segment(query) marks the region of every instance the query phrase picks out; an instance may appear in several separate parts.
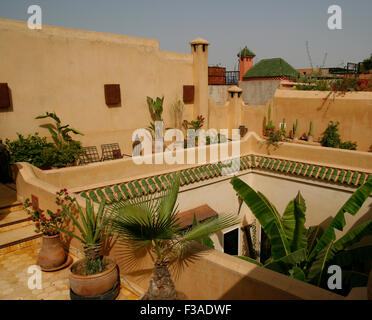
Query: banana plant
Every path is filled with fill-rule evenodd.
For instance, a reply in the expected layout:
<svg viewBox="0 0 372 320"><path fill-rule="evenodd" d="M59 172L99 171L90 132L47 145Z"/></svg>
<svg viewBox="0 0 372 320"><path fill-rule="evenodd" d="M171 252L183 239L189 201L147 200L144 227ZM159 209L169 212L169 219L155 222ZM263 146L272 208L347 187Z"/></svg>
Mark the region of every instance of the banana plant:
<svg viewBox="0 0 372 320"><path fill-rule="evenodd" d="M372 234L372 220L367 221L354 228L337 240L335 230L343 231L345 224L345 212L355 216L366 200L372 194L372 178L357 189L340 209L332 220L328 227L323 231L320 226L312 226L306 229L305 222L306 203L300 192L287 206L282 216L278 212L274 205L261 193L254 190L248 185L235 176L231 181L234 189L247 205L260 223L271 244L271 258L263 264L257 261L254 263L303 281L328 289L326 281L328 266L334 264L339 265L342 269L344 289L339 292L346 295L354 286L366 286L368 279L368 273L372 265L372 246L353 248L360 240ZM245 260L253 262L249 257L239 257Z"/></svg>
<svg viewBox="0 0 372 320"><path fill-rule="evenodd" d="M56 124L47 124L45 125L48 130L49 131L58 150L62 151L61 150L72 141L73 141L70 135L71 132L75 134L84 135L83 133L73 128L70 128L69 125L61 125L61 121L60 118L55 114L57 113L52 113L46 112L45 114L37 116L35 119L41 119L50 118L54 120Z"/></svg>

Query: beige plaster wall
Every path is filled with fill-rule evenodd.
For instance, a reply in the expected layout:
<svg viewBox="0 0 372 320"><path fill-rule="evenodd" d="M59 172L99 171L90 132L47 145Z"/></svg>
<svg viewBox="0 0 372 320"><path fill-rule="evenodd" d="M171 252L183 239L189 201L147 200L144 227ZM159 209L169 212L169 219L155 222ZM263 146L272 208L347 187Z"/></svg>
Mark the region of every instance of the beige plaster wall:
<svg viewBox="0 0 372 320"><path fill-rule="evenodd" d="M0 19L0 82L7 82L11 90L13 109L0 111L0 138L16 138L16 132L27 134L37 131L42 135L49 136L48 131L40 126L48 121L33 119L38 115L48 111L55 111L62 121L84 132L86 136L78 137L84 145L99 145L103 143L119 142L124 153L131 153L131 136L134 129L148 127L151 118L146 101L146 96L165 96L163 117L166 126L173 126L174 121L171 106L175 99L182 99L183 85L190 85L194 84L193 73L193 56L189 54L160 51L158 40L136 38L127 36L75 30L46 26L41 30L29 30L26 23L10 20ZM105 104L104 84L121 84L121 106L109 107Z"/></svg>
<svg viewBox="0 0 372 320"><path fill-rule="evenodd" d="M292 124L298 119L298 134L308 133L310 121L313 120L313 132L314 140L320 139L330 120L339 121L339 132L343 141L351 140L358 142L358 150L365 151L371 150L372 142L372 92L354 92L343 95L339 94L335 96L331 96L327 100L323 100L330 92L314 91L277 90L274 97L272 112L272 118L274 124L277 128L284 117L286 120L288 132L292 128Z"/></svg>

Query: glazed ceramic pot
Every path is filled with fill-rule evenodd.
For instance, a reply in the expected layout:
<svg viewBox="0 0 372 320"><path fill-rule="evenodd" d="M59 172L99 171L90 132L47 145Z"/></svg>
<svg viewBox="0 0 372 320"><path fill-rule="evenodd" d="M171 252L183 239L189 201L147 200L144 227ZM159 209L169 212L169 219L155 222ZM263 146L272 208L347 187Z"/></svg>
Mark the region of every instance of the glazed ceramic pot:
<svg viewBox="0 0 372 320"><path fill-rule="evenodd" d="M52 236L43 235L42 240L42 247L39 253L37 263L41 268L46 269L52 269L57 268L65 263L67 259L67 254L63 247L62 243L60 239L60 234Z"/></svg>
<svg viewBox="0 0 372 320"><path fill-rule="evenodd" d="M112 290L119 280L120 282L118 266L112 259L106 258L105 260L107 264L106 268L103 272L91 275L83 275L76 273L80 266L84 263L84 260L79 260L72 265L70 269L70 273L69 277L70 283L70 288L73 293L81 297L96 297L104 294Z"/></svg>

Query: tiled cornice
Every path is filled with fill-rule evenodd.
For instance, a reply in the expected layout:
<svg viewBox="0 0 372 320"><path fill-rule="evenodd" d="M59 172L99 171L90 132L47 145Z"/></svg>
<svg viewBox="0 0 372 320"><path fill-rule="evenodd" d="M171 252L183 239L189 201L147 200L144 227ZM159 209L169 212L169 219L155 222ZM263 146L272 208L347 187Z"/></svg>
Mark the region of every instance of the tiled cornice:
<svg viewBox="0 0 372 320"><path fill-rule="evenodd" d="M223 164L221 162L214 164L206 164L191 168L169 173L138 179L123 183L80 192L81 196L91 199L97 203L104 199L109 202L114 202L118 200L132 198L165 190L170 180L178 173L180 174L180 182L181 186L188 185L198 182L222 176L222 172ZM264 156L252 154L240 157L240 171L251 169L271 171L275 173L303 177L325 182L329 182L342 185L357 187L365 183L372 174L365 172L352 170L348 170L339 168L289 160L280 159Z"/></svg>

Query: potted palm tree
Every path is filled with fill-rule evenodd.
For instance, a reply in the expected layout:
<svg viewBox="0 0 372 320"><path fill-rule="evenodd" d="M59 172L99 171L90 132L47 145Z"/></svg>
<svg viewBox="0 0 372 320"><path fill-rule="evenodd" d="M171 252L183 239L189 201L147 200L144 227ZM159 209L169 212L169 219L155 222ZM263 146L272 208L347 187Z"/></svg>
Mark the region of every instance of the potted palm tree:
<svg viewBox="0 0 372 320"><path fill-rule="evenodd" d="M323 288L328 290L327 277L328 265L339 265L342 269L342 288L336 292L346 296L353 287L362 287L367 286L368 278L372 263L372 245L362 246L358 242L365 237L372 235L372 220L368 220L349 231L337 240L335 230L343 231L346 223L345 212L355 216L372 192L372 178L357 189L340 209L325 230L318 226L305 227L306 217L306 206L305 201L299 192L294 200L290 201L281 217L274 205L261 193L254 190L239 178L235 177L230 181L234 189L247 205L260 223L271 244L271 258L261 263L248 257L240 257L246 260L287 275L291 277Z"/></svg>
<svg viewBox="0 0 372 320"><path fill-rule="evenodd" d="M178 211L176 203L179 189L179 178L177 175L164 192L157 198L153 195L148 195L135 199L124 200L117 203L109 208L109 223L118 240L135 248L147 248L154 264L153 274L148 289L143 298L147 300L170 300L177 299L177 293L168 268L171 263L181 258L186 251L187 246L194 240L204 239L214 233L239 223L240 219L235 215L225 214L195 225L186 231L181 231L179 225Z"/></svg>
<svg viewBox="0 0 372 320"><path fill-rule="evenodd" d="M71 266L69 278L70 284L70 295L73 300L77 299L81 300L85 299L92 300L108 300L115 299L120 290L120 284L119 273L117 264L113 260L102 256L103 241L110 233L107 227L107 220L104 215L105 209L105 200L100 203L97 213L95 213L94 206L90 199L86 199L86 206L84 211L75 198L68 197L66 200L71 203L75 204L75 206L69 206L64 203L60 203L64 212L71 220L74 226L77 228L78 232L73 232L56 226L57 229L66 234L79 240L83 246L84 254L84 259L80 259ZM79 214L80 223L73 213L72 208L76 208Z"/></svg>

